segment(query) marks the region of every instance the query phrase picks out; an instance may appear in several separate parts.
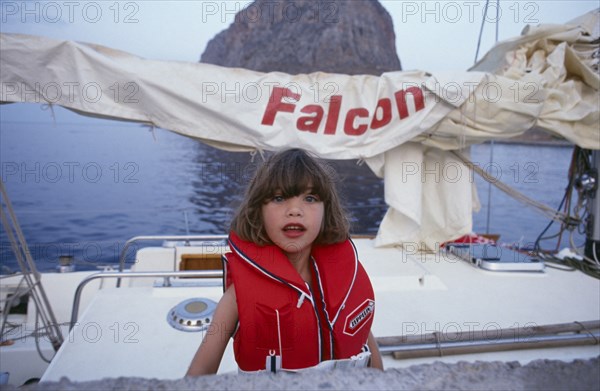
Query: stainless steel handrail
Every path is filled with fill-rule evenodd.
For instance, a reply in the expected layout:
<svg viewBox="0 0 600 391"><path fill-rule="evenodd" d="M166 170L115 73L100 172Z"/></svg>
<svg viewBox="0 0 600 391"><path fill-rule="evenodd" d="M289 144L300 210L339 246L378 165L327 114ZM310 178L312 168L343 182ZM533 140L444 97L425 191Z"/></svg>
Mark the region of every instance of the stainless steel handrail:
<svg viewBox="0 0 600 391"><path fill-rule="evenodd" d="M476 353L504 351L509 351L521 349L530 349L553 348L571 346L594 345L598 345L600 340L600 332L576 333L564 335L560 334L554 335L540 335L528 336L521 339L513 339L509 338L499 339L478 339L462 341L447 341L436 343L415 343L384 346L379 345L380 354L387 355L385 354L394 355L396 359L403 359L418 358ZM396 354L402 355L399 358Z"/></svg>
<svg viewBox="0 0 600 391"><path fill-rule="evenodd" d="M170 236L152 235L148 235L144 236L137 236L127 240L121 252L119 259L119 273L124 271L125 260L127 251L132 244L136 242L143 241L168 240L182 240L188 242L192 240L201 240L205 241L214 240L226 240L228 235L174 235ZM117 281L117 287L120 287L121 283L120 277Z"/></svg>
<svg viewBox="0 0 600 391"><path fill-rule="evenodd" d="M61 330L57 322L54 312L44 288L41 282L41 275L38 270L27 243L5 188L4 181L0 178L0 194L4 202L0 202L0 220L1 224L4 228L21 271L23 280L27 285L30 298L35 303L36 313L36 324L38 316L47 332L49 339L55 351L57 351L64 340ZM8 311L6 311L0 319L0 335L4 334L4 329L7 324L7 317Z"/></svg>
<svg viewBox="0 0 600 391"><path fill-rule="evenodd" d="M223 274L222 271L178 271L166 272L99 272L88 276L80 282L75 292L69 329L70 331L72 329L77 321L82 292L85 286L90 282L97 279L112 278L118 278L120 282L120 278L140 278L161 277L165 277L165 286L169 286L169 278L174 277L182 277L213 278L222 278Z"/></svg>

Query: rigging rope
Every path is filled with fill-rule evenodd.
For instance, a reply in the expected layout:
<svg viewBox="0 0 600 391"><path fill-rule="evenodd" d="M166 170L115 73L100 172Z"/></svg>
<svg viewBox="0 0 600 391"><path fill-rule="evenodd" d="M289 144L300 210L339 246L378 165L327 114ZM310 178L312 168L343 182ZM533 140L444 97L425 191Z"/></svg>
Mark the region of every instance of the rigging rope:
<svg viewBox="0 0 600 391"><path fill-rule="evenodd" d="M571 222L572 218L567 214L556 210L544 204L532 199L524 194L497 179L497 178L490 175L484 170L471 161L464 155L457 151L452 151L462 162L488 182L507 194L512 197L528 206L529 206L553 220L561 222Z"/></svg>

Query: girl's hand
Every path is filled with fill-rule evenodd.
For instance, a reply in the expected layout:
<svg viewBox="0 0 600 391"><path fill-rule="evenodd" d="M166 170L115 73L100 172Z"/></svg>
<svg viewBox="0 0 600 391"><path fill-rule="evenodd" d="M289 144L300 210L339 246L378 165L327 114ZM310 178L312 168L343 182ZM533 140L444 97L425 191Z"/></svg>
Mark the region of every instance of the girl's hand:
<svg viewBox="0 0 600 391"><path fill-rule="evenodd" d="M370 350L371 354L370 362L369 363L369 367L376 368L384 371L382 358L375 338L371 331L368 337L367 344Z"/></svg>

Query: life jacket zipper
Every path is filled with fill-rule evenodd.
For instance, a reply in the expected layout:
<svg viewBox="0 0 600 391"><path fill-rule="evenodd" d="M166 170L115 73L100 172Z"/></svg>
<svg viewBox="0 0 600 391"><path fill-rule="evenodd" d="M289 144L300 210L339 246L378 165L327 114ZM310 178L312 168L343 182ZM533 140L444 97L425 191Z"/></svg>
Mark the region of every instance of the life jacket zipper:
<svg viewBox="0 0 600 391"><path fill-rule="evenodd" d="M327 310L327 304L325 300L324 292L319 271L318 267L314 258L315 257L311 257L312 265L317 282L316 286L317 285L321 299L321 303L323 315L327 324L327 330L329 334L329 345L330 355L329 359L335 359L334 348L333 323L329 318L329 314ZM318 296L314 299L317 300ZM316 309L316 302L315 307Z"/></svg>
<svg viewBox="0 0 600 391"><path fill-rule="evenodd" d="M323 352L323 345L322 347L323 341L322 330L320 318L316 304L313 299L311 302L317 323L318 335L318 363L322 362ZM314 295L310 286L306 281L305 283L311 295L311 298L314 298Z"/></svg>

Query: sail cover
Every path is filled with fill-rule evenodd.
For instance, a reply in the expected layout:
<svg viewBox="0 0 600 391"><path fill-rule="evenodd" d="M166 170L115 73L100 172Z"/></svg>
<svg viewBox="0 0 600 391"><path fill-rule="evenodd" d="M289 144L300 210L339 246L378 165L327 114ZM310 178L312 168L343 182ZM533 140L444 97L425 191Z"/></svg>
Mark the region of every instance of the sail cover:
<svg viewBox="0 0 600 391"><path fill-rule="evenodd" d="M102 46L17 34L0 34L0 101L56 104L85 115L138 122L170 130L227 150L280 150L291 146L305 148L327 159L360 159L366 161L376 174L384 178L386 201L390 207L380 227L377 245L418 244L429 248L472 231L472 210L479 207L469 168L448 152L491 139L514 137L535 126L562 137L584 148L599 149L598 66L598 10L565 25L541 26L525 30L522 36L497 45L468 72L430 74L423 71L386 73L380 76L315 73L295 75L276 72L265 73L198 63L149 60Z"/></svg>

